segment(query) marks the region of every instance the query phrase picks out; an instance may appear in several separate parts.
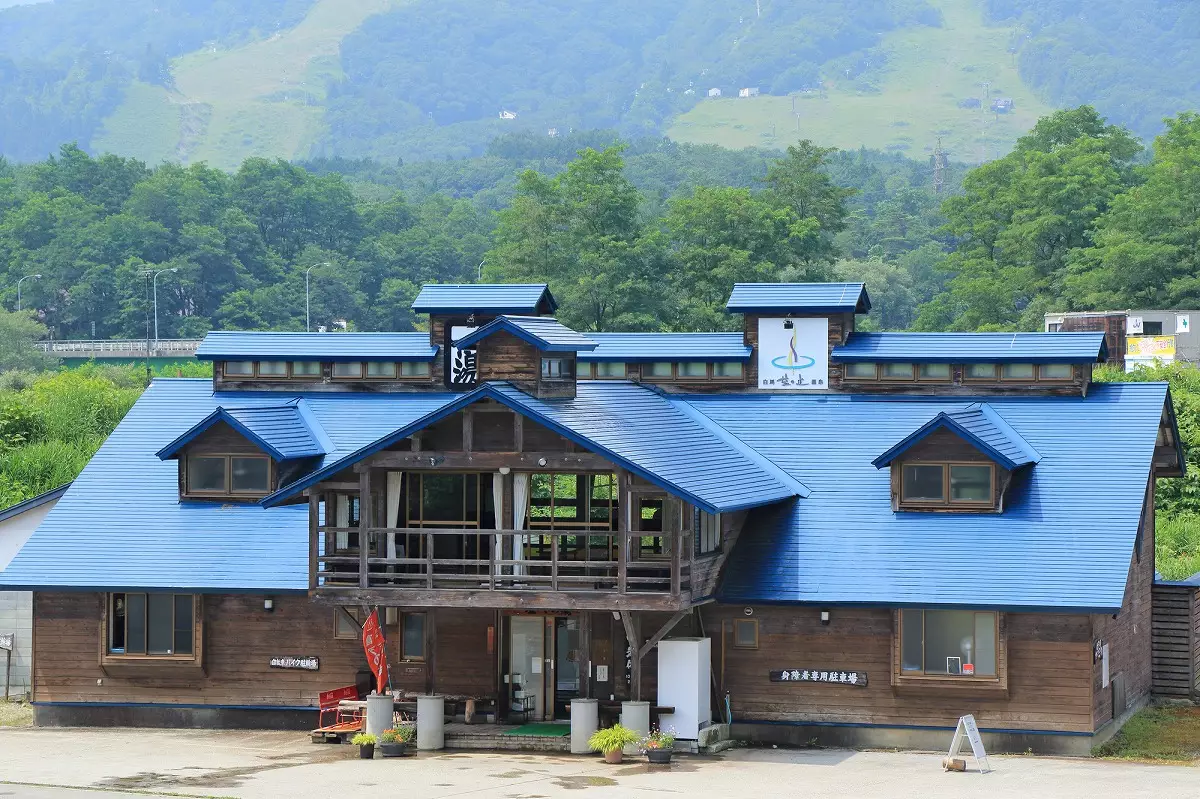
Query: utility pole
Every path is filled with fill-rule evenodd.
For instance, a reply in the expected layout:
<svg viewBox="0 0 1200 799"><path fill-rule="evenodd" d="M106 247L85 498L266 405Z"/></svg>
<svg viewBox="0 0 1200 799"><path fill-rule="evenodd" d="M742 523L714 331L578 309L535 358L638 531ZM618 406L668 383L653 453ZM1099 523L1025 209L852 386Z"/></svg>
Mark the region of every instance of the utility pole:
<svg viewBox="0 0 1200 799"><path fill-rule="evenodd" d="M148 387L152 379L152 374L150 358L151 332L151 321L150 317L151 297L150 297L152 273L150 270L144 270L141 274L145 280L146 291L145 304L145 334L146 358L145 362L146 374L146 384Z"/></svg>
<svg viewBox="0 0 1200 799"><path fill-rule="evenodd" d="M942 193L944 185L944 172L946 165L946 161L945 152L942 147L941 139L939 136L934 153L934 164L933 187L935 193L938 194Z"/></svg>

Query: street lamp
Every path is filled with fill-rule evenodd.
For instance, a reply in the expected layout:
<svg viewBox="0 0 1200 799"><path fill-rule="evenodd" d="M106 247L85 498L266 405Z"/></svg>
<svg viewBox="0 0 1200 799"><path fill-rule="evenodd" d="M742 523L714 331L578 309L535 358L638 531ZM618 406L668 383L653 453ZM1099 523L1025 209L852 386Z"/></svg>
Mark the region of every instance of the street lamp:
<svg viewBox="0 0 1200 799"><path fill-rule="evenodd" d="M157 277L166 272L177 273L179 268L169 268L156 271L144 270L138 274L143 277L152 277L153 304L154 322L154 339L155 347L157 350L159 338L157 310Z"/></svg>
<svg viewBox="0 0 1200 799"><path fill-rule="evenodd" d="M323 266L332 266L328 261L311 266L305 270L306 302L306 332L311 332L310 321L310 274L313 269Z"/></svg>
<svg viewBox="0 0 1200 799"><path fill-rule="evenodd" d="M477 282L482 282L482 269L485 263L486 263L486 259L485 259L479 263L478 267L477 278Z"/></svg>
<svg viewBox="0 0 1200 799"><path fill-rule="evenodd" d="M17 310L18 312L22 310L21 283L28 279L39 279L43 276L40 274L31 274L20 278L17 282Z"/></svg>

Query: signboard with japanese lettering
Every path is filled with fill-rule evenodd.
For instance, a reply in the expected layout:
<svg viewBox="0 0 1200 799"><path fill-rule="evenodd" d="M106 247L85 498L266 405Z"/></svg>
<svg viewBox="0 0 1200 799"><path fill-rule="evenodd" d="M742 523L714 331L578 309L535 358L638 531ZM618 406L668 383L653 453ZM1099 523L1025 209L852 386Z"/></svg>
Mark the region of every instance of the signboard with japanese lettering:
<svg viewBox="0 0 1200 799"><path fill-rule="evenodd" d="M783 669L769 672L769 679L773 682L820 683L847 685L862 687L867 686L867 673L860 671L827 670L809 669Z"/></svg>
<svg viewBox="0 0 1200 799"><path fill-rule="evenodd" d="M319 671L319 657L315 656L278 656L272 657L269 664L271 668L292 669L315 671Z"/></svg>
<svg viewBox="0 0 1200 799"><path fill-rule="evenodd" d="M15 633L7 633L5 634L0 634L0 651L12 651L14 647L14 641Z"/></svg>
<svg viewBox="0 0 1200 799"><path fill-rule="evenodd" d="M968 742L975 758L977 767L982 774L990 771L990 767L977 723L973 715L968 714L960 717L953 737L947 759L955 759L960 753L964 742Z"/></svg>
<svg viewBox="0 0 1200 799"><path fill-rule="evenodd" d="M820 390L828 388L828 319L824 317L812 318L760 318L758 326L758 377L760 389L779 390Z"/></svg>
<svg viewBox="0 0 1200 799"><path fill-rule="evenodd" d="M450 388L473 388L478 382L478 372L477 349L473 347L461 349L453 345L453 341L463 337L474 331L477 327L467 326L448 326L445 345L446 359L445 365L446 385Z"/></svg>

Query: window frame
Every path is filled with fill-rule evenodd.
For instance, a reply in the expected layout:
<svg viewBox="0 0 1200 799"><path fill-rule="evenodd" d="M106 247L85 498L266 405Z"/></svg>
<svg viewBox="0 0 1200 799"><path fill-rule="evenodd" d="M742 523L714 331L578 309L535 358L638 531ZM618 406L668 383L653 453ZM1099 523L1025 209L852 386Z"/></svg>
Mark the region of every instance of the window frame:
<svg viewBox="0 0 1200 799"><path fill-rule="evenodd" d="M322 360L303 360L299 361L288 361L288 373L290 378L308 380L315 379L320 380L323 376L324 369ZM310 374L296 374L295 367L297 363L305 363L316 364L317 368L317 372Z"/></svg>
<svg viewBox="0 0 1200 799"><path fill-rule="evenodd" d="M1035 365L1035 377L1038 382L1054 383L1063 384L1073 382L1075 373L1074 364L1066 363L1044 363ZM1042 374L1043 368L1049 366L1066 366L1069 374L1065 377L1047 377Z"/></svg>
<svg viewBox="0 0 1200 799"><path fill-rule="evenodd" d="M920 383L944 385L952 383L954 379L954 365L942 362L915 363L915 381ZM922 373L925 366L944 366L948 369L946 376L932 377L926 377Z"/></svg>
<svg viewBox="0 0 1200 799"><path fill-rule="evenodd" d="M330 376L331 381L362 381L366 379L366 373L365 362L361 361L331 361ZM337 367L344 364L356 364L358 368L358 372L357 376L337 375Z"/></svg>
<svg viewBox="0 0 1200 799"><path fill-rule="evenodd" d="M426 611L418 611L416 612L404 612L400 615L398 634L399 658L401 662L420 663L426 662L428 658L430 614ZM406 651L405 641L406 625L409 617L423 616L422 629L422 652L418 655L409 655Z"/></svg>
<svg viewBox="0 0 1200 799"><path fill-rule="evenodd" d="M994 686L1007 691L1007 664L1005 614L1001 611L980 609L961 609L976 615L985 614L994 616L994 649L996 661L996 675L929 673L925 671L925 614L929 611L946 610L942 608L906 608L894 610L894 651L893 684L937 684L940 690L950 683L968 684L975 687ZM904 631L904 610L921 612L922 629L921 634L922 667L920 671L904 670L903 657Z"/></svg>
<svg viewBox="0 0 1200 799"><path fill-rule="evenodd" d="M880 362L877 366L877 371L879 382L886 382L897 383L908 382L915 382L918 371L916 362ZM906 377L890 376L886 374L886 366L894 366L903 365L906 363L910 367L910 374Z"/></svg>
<svg viewBox="0 0 1200 799"><path fill-rule="evenodd" d="M564 383L576 380L576 368L575 359L566 356L556 355L542 355L539 360L539 377L540 381L556 383ZM555 362L559 364L559 371L558 375L548 374L548 365ZM570 367L564 370L563 366Z"/></svg>
<svg viewBox="0 0 1200 799"><path fill-rule="evenodd" d="M645 382L675 382L675 376L674 361L648 361L639 364L639 369L641 380ZM665 375L653 375L649 374L649 368L657 364L666 364L669 368L669 374Z"/></svg>
<svg viewBox="0 0 1200 799"><path fill-rule="evenodd" d="M677 361L673 363L673 372L676 376L677 382L707 382L712 379L712 370L710 362L690 361ZM693 364L699 364L704 367L702 375L689 375L683 374L681 367L685 367Z"/></svg>
<svg viewBox="0 0 1200 799"><path fill-rule="evenodd" d="M995 509L996 505L997 475L997 464L990 461L945 460L945 461L915 460L911 461L898 461L894 464L898 469L896 492L898 509L957 509L972 510ZM990 473L990 488L988 500L953 500L951 496L951 473L954 466L987 467ZM942 482L943 496L941 500L925 499L904 499L905 467L910 466L939 466L942 470Z"/></svg>
<svg viewBox="0 0 1200 799"><path fill-rule="evenodd" d="M276 359L254 360L254 376L258 379L275 381L280 380L285 380L291 378L291 362L286 360ZM283 364L283 373L264 373L261 366L265 363Z"/></svg>
<svg viewBox="0 0 1200 799"><path fill-rule="evenodd" d="M697 508L695 522L695 554L696 558L717 556L723 552L723 542L722 513L712 514Z"/></svg>
<svg viewBox="0 0 1200 799"><path fill-rule="evenodd" d="M709 366L710 379L715 382L741 383L745 381L746 369L746 363L739 360L718 360L710 363ZM739 367L739 372L736 376L722 375L717 375L717 364L735 365Z"/></svg>
<svg viewBox="0 0 1200 799"><path fill-rule="evenodd" d="M593 368L592 371L593 379L602 380L624 380L628 379L628 363L623 361L597 361L592 363ZM603 364L619 365L621 367L619 375L615 375L601 374L599 367Z"/></svg>
<svg viewBox="0 0 1200 799"><path fill-rule="evenodd" d="M432 365L430 361L411 360L397 362L397 379L404 381L426 381L430 379L432 375ZM420 367L424 367L423 373L415 374L404 374L406 368Z"/></svg>
<svg viewBox="0 0 1200 799"><path fill-rule="evenodd" d="M856 361L844 363L843 371L843 382L879 382L881 370L879 362L861 362ZM854 366L869 366L873 369L870 376L861 375L851 375L849 367Z"/></svg>
<svg viewBox="0 0 1200 799"><path fill-rule="evenodd" d="M224 379L234 379L238 380L253 379L256 377L257 369L257 361L236 359L238 360L224 360L221 364L221 374ZM230 363L246 363L250 364L250 369L248 373L229 372L228 367Z"/></svg>
<svg viewBox="0 0 1200 799"><path fill-rule="evenodd" d="M261 498L272 492L275 483L276 475L276 465L273 459L266 455L247 452L230 453L226 452L188 452L183 456L184 471L180 494L185 497L204 498L233 498L246 499ZM264 492L233 489L233 471L232 462L233 458L250 458L268 461L267 487ZM191 476L191 461L196 458L224 459L224 488L219 491L192 490L190 482Z"/></svg>
<svg viewBox="0 0 1200 799"><path fill-rule="evenodd" d="M731 627L731 645L733 649L750 650L758 650L760 647L760 637L759 620L754 618L734 618ZM739 644L738 629L739 625L748 625L753 631L753 644Z"/></svg>
<svg viewBox="0 0 1200 799"><path fill-rule="evenodd" d="M362 636L362 632L363 621L360 621L355 614L362 612L356 607L337 606L334 610L333 631L333 638L336 640L360 640ZM339 621L343 616L353 621L354 625L357 625L357 631L352 635L343 634L339 629Z"/></svg>
<svg viewBox="0 0 1200 799"><path fill-rule="evenodd" d="M997 382L1000 378L1000 364L996 363L978 362L969 362L962 365L962 378L964 383L969 382L979 383L992 382ZM990 377L977 377L968 375L970 366L983 366L989 364L992 368L992 373Z"/></svg>
<svg viewBox="0 0 1200 799"><path fill-rule="evenodd" d="M1016 362L999 364L999 369L997 370L999 382L1008 383L1020 383L1029 384L1038 382L1038 365L1034 363ZM1006 366L1023 366L1026 365L1030 366L1033 374L1029 377L1006 377L1004 371Z"/></svg>
<svg viewBox="0 0 1200 799"><path fill-rule="evenodd" d="M203 638L202 631L203 623L200 594L181 593L162 591L118 591L104 593L104 602L101 647L102 663L117 663L135 661L169 663L189 663L201 661ZM131 594L143 596L146 616L143 632L144 640L143 651L137 652L119 651L113 651L113 625L116 618L114 601L119 594L126 598L125 634L128 638L128 598ZM149 653L149 599L151 595L171 596L172 618L171 633L172 651L168 653ZM175 614L179 597L189 598L191 602L191 653L177 654L174 649L178 620Z"/></svg>
<svg viewBox="0 0 1200 799"><path fill-rule="evenodd" d="M362 362L360 367L363 380L376 382L381 381L395 381L399 379L401 371L400 363L395 361L389 361L369 360ZM373 375L370 373L372 364L387 364L391 366L391 374L385 375Z"/></svg>

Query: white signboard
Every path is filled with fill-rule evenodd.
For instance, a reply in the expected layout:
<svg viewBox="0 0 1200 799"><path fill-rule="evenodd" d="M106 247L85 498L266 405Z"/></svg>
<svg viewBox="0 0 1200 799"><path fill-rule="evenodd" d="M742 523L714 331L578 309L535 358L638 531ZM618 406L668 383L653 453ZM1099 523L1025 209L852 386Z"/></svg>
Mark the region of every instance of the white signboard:
<svg viewBox="0 0 1200 799"><path fill-rule="evenodd" d="M472 388L476 385L478 378L477 349L473 348L463 349L453 346L453 341L463 337L476 330L476 327L462 326L451 326L446 348L448 353L447 361L445 365L446 370L447 386L451 388Z"/></svg>
<svg viewBox="0 0 1200 799"><path fill-rule="evenodd" d="M14 633L9 633L5 634L0 634L0 651L12 651L14 647Z"/></svg>
<svg viewBox="0 0 1200 799"><path fill-rule="evenodd" d="M952 759L958 756L965 741L969 742L980 774L991 770L976 721L972 714L960 717L949 751L948 757Z"/></svg>
<svg viewBox="0 0 1200 799"><path fill-rule="evenodd" d="M821 317L792 319L776 318L760 318L758 332L758 380L760 389L781 390L822 390L828 388L828 318Z"/></svg>
<svg viewBox="0 0 1200 799"><path fill-rule="evenodd" d="M1107 688L1110 683L1110 663L1109 646L1106 642L1102 647L1101 652L1102 687Z"/></svg>
<svg viewBox="0 0 1200 799"><path fill-rule="evenodd" d="M1176 316L1176 327L1175 334L1190 333L1190 315L1182 314Z"/></svg>
<svg viewBox="0 0 1200 799"><path fill-rule="evenodd" d="M1143 317L1128 317L1127 322L1127 334L1136 335L1142 335L1143 331Z"/></svg>

